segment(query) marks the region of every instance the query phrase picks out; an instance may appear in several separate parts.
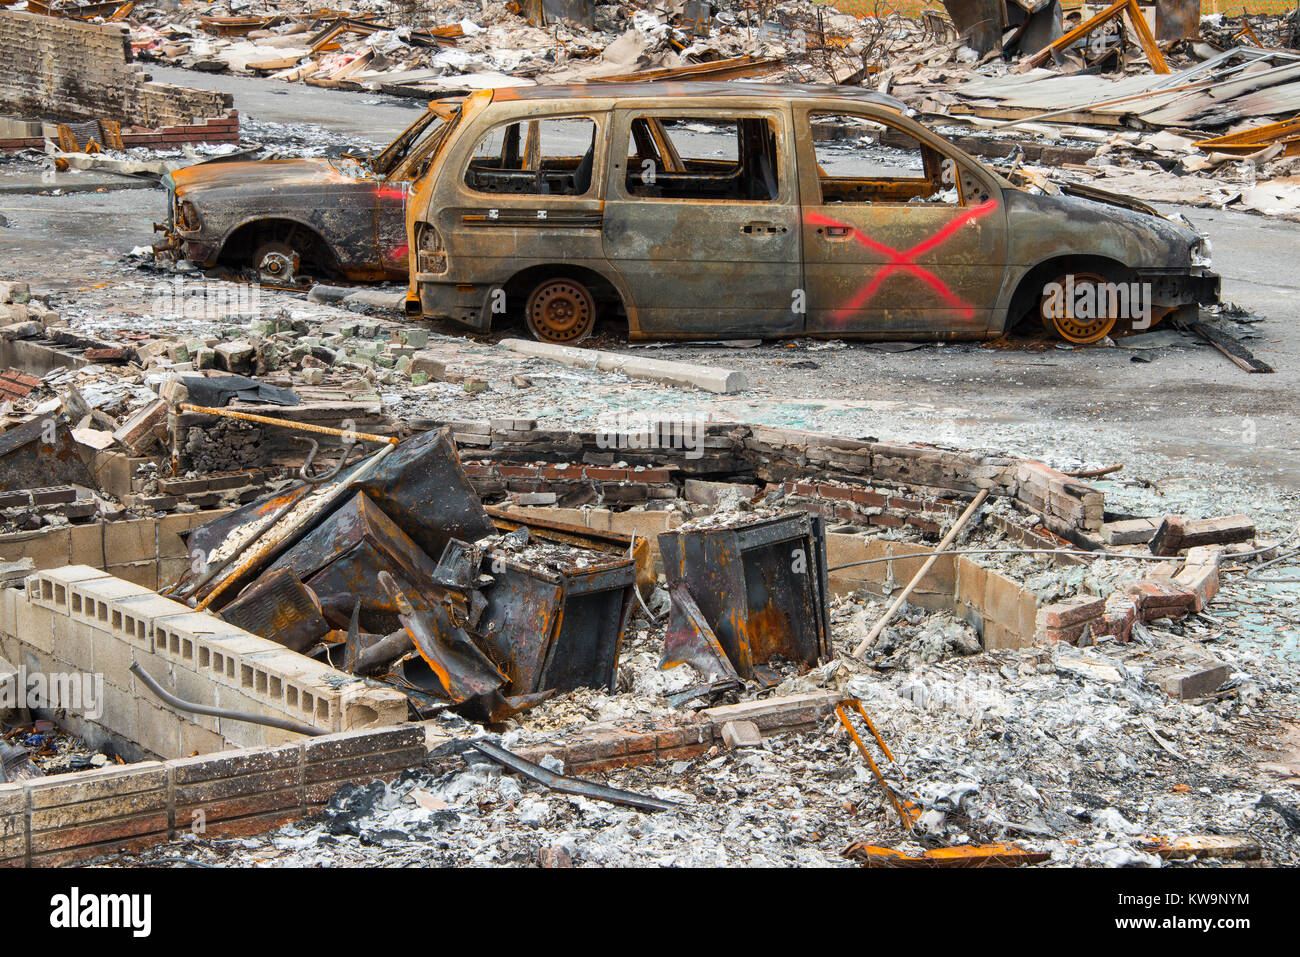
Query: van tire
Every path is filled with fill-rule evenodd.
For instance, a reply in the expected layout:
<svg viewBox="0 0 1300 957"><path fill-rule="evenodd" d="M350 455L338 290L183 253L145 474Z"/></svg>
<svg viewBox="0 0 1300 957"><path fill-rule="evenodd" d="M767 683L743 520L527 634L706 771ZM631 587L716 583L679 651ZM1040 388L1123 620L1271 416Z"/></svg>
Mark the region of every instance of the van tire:
<svg viewBox="0 0 1300 957"><path fill-rule="evenodd" d="M595 328L597 311L595 299L587 286L578 280L566 277L552 277L538 284L528 296L525 308L525 317L530 334L539 341L564 345L574 344L588 338Z"/></svg>

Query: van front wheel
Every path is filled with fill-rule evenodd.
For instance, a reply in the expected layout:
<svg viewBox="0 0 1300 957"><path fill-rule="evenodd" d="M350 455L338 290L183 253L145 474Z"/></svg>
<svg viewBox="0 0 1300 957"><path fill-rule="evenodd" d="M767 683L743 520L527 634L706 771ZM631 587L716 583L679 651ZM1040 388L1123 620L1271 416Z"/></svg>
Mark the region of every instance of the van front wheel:
<svg viewBox="0 0 1300 957"><path fill-rule="evenodd" d="M528 297L525 310L527 324L530 332L537 340L557 344L573 344L589 337L595 327L596 307L594 297L584 284L576 280L565 278L554 278L541 282Z"/></svg>

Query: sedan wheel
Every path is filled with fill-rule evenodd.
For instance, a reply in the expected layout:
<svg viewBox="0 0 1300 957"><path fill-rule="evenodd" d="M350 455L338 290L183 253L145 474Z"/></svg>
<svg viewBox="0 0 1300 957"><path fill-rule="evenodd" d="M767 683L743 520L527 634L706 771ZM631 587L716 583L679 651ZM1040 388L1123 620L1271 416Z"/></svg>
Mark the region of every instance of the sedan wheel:
<svg viewBox="0 0 1300 957"><path fill-rule="evenodd" d="M596 306L592 294L580 281L564 278L546 280L537 286L528 298L525 311L528 328L534 337L541 341L560 344L568 344L580 341L590 336L595 326Z"/></svg>
<svg viewBox="0 0 1300 957"><path fill-rule="evenodd" d="M1040 303L1040 315L1042 323L1047 331L1056 333L1069 342L1080 344L1088 344L1096 342L1108 335L1120 317L1110 311L1110 298L1100 293L1108 281L1103 277L1093 273L1075 273L1071 284L1067 284L1067 275L1061 275L1054 284L1061 290L1078 289L1091 284L1094 288L1093 301L1101 314L1082 317L1076 317L1072 308L1067 308L1066 295L1044 293Z"/></svg>
<svg viewBox="0 0 1300 957"><path fill-rule="evenodd" d="M253 261L261 281L281 285L292 285L296 280L298 271L301 265L301 257L289 244L282 242L269 242L260 246L254 255Z"/></svg>

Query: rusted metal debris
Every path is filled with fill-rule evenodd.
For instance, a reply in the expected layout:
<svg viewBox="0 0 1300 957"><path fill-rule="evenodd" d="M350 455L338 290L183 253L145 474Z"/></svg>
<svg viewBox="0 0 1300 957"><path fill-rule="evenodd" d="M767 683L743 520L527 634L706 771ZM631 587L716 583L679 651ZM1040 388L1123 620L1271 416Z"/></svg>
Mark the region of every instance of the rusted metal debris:
<svg viewBox="0 0 1300 957"><path fill-rule="evenodd" d="M0 491L10 491L56 485L79 485L92 488L98 487L92 478L78 445L72 436L64 416L47 415L35 417L0 433Z"/></svg>
<svg viewBox="0 0 1300 957"><path fill-rule="evenodd" d="M930 849L919 853L911 853L895 849L857 842L844 849L844 856L869 867L1009 867L1041 863L1051 859L1050 852L1028 850L1014 844L1001 844L973 845Z"/></svg>
<svg viewBox="0 0 1300 957"><path fill-rule="evenodd" d="M187 544L201 558L219 555L231 569L221 578L191 571L175 592L190 595L252 631L300 651L322 655L337 667L383 680L406 692L418 711L452 706L477 719L498 721L562 691L591 686L613 690L624 631L636 603L636 565L621 541L602 541L600 550L571 546L579 537L545 530L551 539L534 542L525 526L502 532L495 527L468 481L446 430L423 433L324 481L269 496L194 530ZM261 422L291 426L263 416Z"/></svg>
<svg viewBox="0 0 1300 957"><path fill-rule="evenodd" d="M667 811L683 808L681 804L558 774L525 759L487 740L477 740L470 743L473 748L504 767L524 775L553 790L632 807L646 811Z"/></svg>
<svg viewBox="0 0 1300 957"><path fill-rule="evenodd" d="M330 629L313 594L290 568L267 572L220 613L224 620L255 634L274 633L278 642L293 650L301 652L314 647Z"/></svg>
<svg viewBox="0 0 1300 957"><path fill-rule="evenodd" d="M829 656L828 596L824 530L821 518L801 512L732 525L666 532L659 535L659 546L673 604L663 664L693 663L706 678L736 677L763 680L767 676L764 664L778 658L809 665Z"/></svg>

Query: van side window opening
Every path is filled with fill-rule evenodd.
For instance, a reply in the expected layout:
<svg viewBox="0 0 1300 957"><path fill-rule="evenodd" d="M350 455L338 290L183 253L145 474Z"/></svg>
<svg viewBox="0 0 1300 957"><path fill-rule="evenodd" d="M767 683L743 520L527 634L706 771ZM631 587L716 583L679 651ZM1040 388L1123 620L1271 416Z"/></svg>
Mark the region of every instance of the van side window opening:
<svg viewBox="0 0 1300 957"><path fill-rule="evenodd" d="M466 168L464 180L467 187L480 193L579 196L589 193L592 187L596 124L586 116L515 121L497 126L488 132L476 147Z"/></svg>
<svg viewBox="0 0 1300 957"><path fill-rule="evenodd" d="M780 179L775 122L758 116L729 119L686 117L637 117L632 120L627 151L626 190L630 196L675 199L772 201L778 197Z"/></svg>
<svg viewBox="0 0 1300 957"><path fill-rule="evenodd" d="M816 159L823 203L879 203L902 204L931 203L959 204L963 202L956 163L902 130L853 114L810 113L808 117Z"/></svg>

